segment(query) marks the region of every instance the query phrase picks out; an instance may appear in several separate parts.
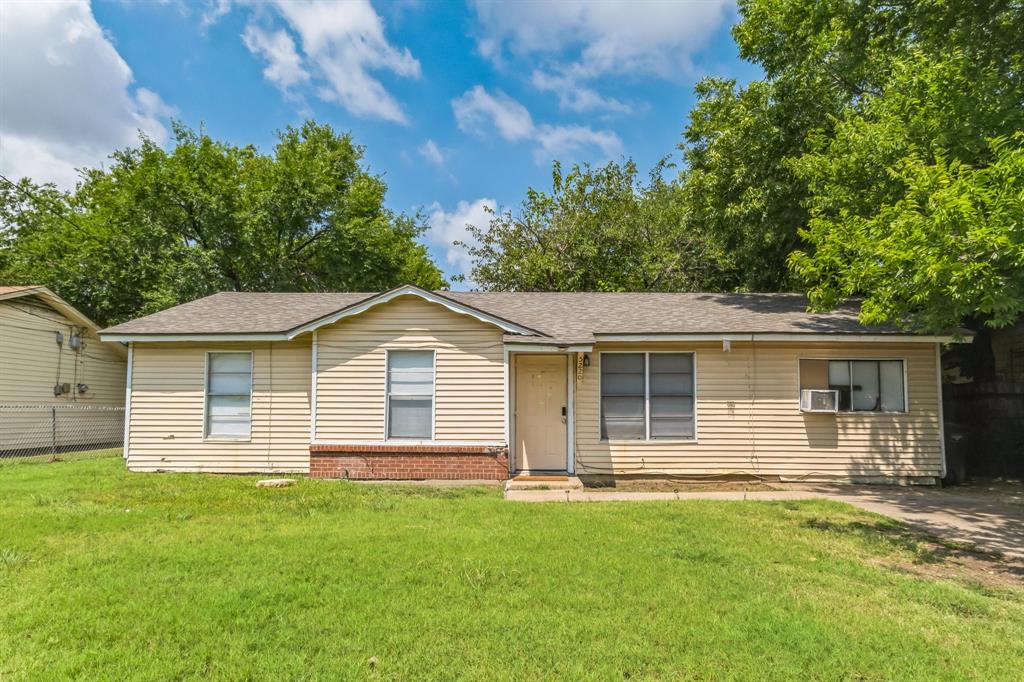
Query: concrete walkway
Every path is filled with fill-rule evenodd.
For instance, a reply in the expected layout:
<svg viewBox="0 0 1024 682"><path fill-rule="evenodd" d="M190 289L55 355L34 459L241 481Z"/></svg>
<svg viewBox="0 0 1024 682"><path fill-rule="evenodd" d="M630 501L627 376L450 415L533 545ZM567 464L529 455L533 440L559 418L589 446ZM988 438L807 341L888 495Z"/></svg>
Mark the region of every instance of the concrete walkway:
<svg viewBox="0 0 1024 682"><path fill-rule="evenodd" d="M708 500L769 501L807 499L831 499L846 503L902 521L943 539L974 544L981 549L1000 553L1011 558L1024 559L1024 485L997 483L985 485L944 488L913 488L890 486L795 486L791 489L749 492L738 491L666 492L618 492L611 490L510 490L505 493L506 499L525 502L582 502L704 499Z"/></svg>

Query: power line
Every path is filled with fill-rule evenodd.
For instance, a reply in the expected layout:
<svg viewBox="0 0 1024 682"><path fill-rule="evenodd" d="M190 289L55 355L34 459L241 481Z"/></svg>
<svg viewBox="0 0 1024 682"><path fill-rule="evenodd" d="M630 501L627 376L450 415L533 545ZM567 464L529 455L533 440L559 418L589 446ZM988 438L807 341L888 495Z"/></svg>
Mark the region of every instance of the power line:
<svg viewBox="0 0 1024 682"><path fill-rule="evenodd" d="M0 173L0 178L24 197L28 198L39 207L48 211L53 215L79 230L85 232L84 228L58 211L42 199Z"/></svg>

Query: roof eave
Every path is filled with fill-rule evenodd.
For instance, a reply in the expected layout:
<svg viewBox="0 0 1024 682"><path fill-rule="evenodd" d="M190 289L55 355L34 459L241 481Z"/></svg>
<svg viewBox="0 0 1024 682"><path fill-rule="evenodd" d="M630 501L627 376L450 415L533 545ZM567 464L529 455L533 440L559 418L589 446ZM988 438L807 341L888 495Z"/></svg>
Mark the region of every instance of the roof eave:
<svg viewBox="0 0 1024 682"><path fill-rule="evenodd" d="M172 333L125 333L100 331L100 337L102 341L112 341L125 343L136 342L228 342L237 341L242 342L265 341L286 341L292 338L286 333L266 333L262 332L244 333L184 333L180 334Z"/></svg>
<svg viewBox="0 0 1024 682"><path fill-rule="evenodd" d="M618 333L611 334L594 333L595 342L719 341L724 340L740 342L745 341L813 342L844 342L957 343L966 342L971 337L964 335L924 335L901 333L842 332L723 332L719 333Z"/></svg>

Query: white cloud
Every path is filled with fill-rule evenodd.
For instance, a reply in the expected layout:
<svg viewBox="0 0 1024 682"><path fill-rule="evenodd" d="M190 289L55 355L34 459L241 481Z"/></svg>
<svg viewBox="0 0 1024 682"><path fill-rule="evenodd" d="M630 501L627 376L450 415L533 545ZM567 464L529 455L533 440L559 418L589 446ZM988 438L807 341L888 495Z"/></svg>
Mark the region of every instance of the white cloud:
<svg viewBox="0 0 1024 682"><path fill-rule="evenodd" d="M537 0L533 2L491 2L487 0L473 0L477 18L477 48L482 55L500 63L507 54L518 59L539 58L545 62L540 78L535 74L534 83L539 89L557 92L562 107L578 111L597 109L618 111L623 104L609 100L581 84L605 74L639 74L674 79L693 71L692 56L706 46L714 32L726 22L734 7L734 0L605 0L599 3L580 0Z"/></svg>
<svg viewBox="0 0 1024 682"><path fill-rule="evenodd" d="M511 141L521 140L530 136L535 128L530 113L522 104L500 91L493 94L488 92L483 86L478 85L451 102L459 128L468 132L482 132L488 124L493 126L504 139Z"/></svg>
<svg viewBox="0 0 1024 682"><path fill-rule="evenodd" d="M454 245L455 241L471 244L477 244L467 229L467 224L482 228L489 224L490 216L488 209L495 211L498 203L492 198L481 198L471 202L459 201L453 211L446 211L436 202L429 207L431 212L429 218L430 228L426 234L427 241L432 245L445 250L445 261L449 273L468 275L472 266L472 259L464 247ZM473 288L473 282L466 281L467 286Z"/></svg>
<svg viewBox="0 0 1024 682"><path fill-rule="evenodd" d="M421 156L431 163L440 167L444 165L445 157L442 151L432 139L427 139L418 149Z"/></svg>
<svg viewBox="0 0 1024 682"><path fill-rule="evenodd" d="M324 83L317 91L322 99L338 103L355 115L370 118L378 118L404 124L407 118L401 106L376 78L371 75L371 71L388 71L403 77L420 77L420 64L407 49L399 49L390 44L384 35L383 22L367 0L352 0L342 3L323 0L288 1L277 0L275 6L293 31L297 33L308 62L315 66Z"/></svg>
<svg viewBox="0 0 1024 682"><path fill-rule="evenodd" d="M529 111L519 102L502 92L491 93L479 84L451 102L459 129L485 137L492 128L501 138L510 141L532 140L536 145L534 156L538 162L545 162L562 155L576 155L588 148L596 147L606 159L622 153L622 143L617 134L608 130L595 130L587 126L569 125L535 124Z"/></svg>
<svg viewBox="0 0 1024 682"><path fill-rule="evenodd" d="M577 112L601 110L613 113L628 113L632 112L632 107L613 98L607 98L601 95L595 90L566 75L557 75L539 70L534 70L531 81L535 88L542 91L548 91L557 94L560 108Z"/></svg>
<svg viewBox="0 0 1024 682"><path fill-rule="evenodd" d="M231 0L208 0L204 3L205 8L201 15L200 28L204 30L215 23L222 17L230 12L232 5Z"/></svg>
<svg viewBox="0 0 1024 682"><path fill-rule="evenodd" d="M584 0L551 0L526 3L497 3L484 0L474 0L480 28L478 47L486 54L497 56L504 47L516 55L555 54L570 51L579 53L577 62L581 73L628 72L648 72L671 77L673 70L686 63L687 57L705 46L713 33L727 18L734 4L733 0L699 0L667 2L660 0L607 0L597 3Z"/></svg>
<svg viewBox="0 0 1024 682"><path fill-rule="evenodd" d="M140 130L161 144L168 138L163 118L173 111L154 92L143 88L132 89L133 78L131 70L96 21L87 1L60 3L5 2L0 23L0 82L4 91L0 100L0 173L14 178L28 176L37 182L54 182L63 188L72 188L78 178L75 168L101 165L113 150L135 144Z"/></svg>
<svg viewBox="0 0 1024 682"><path fill-rule="evenodd" d="M538 126L536 133L538 147L534 152L534 156L538 163L544 163L563 156L576 156L586 148L597 147L606 160L619 155L623 152L622 141L613 131L596 131L588 127L576 125L564 126L545 125Z"/></svg>
<svg viewBox="0 0 1024 682"><path fill-rule="evenodd" d="M250 23L243 34L243 41L251 53L263 57L269 63L262 73L266 78L284 92L288 92L290 87L310 80L310 75L303 67L301 58L298 54L293 38L284 30L268 32Z"/></svg>

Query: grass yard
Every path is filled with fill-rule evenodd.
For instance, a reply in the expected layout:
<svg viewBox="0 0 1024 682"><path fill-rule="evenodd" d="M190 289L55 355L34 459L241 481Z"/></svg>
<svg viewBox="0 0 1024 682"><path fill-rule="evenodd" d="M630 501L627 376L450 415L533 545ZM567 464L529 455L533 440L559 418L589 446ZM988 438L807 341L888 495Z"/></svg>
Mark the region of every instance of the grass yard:
<svg viewBox="0 0 1024 682"><path fill-rule="evenodd" d="M835 503L686 502L529 505L502 501L497 489L427 489L306 480L289 489L256 489L253 477L129 474L117 458L18 464L0 466L0 679L449 679L626 678L1019 679L1024 666L1024 588L922 577L893 567L932 560L925 546L887 520Z"/></svg>

